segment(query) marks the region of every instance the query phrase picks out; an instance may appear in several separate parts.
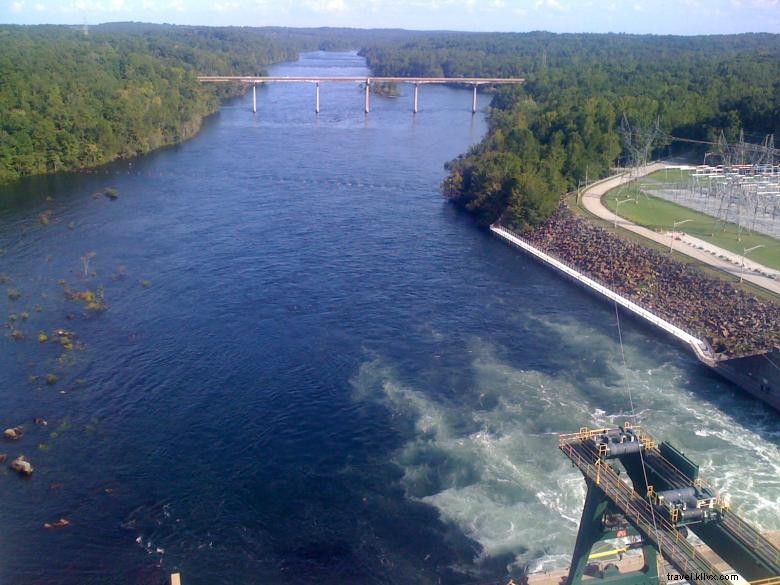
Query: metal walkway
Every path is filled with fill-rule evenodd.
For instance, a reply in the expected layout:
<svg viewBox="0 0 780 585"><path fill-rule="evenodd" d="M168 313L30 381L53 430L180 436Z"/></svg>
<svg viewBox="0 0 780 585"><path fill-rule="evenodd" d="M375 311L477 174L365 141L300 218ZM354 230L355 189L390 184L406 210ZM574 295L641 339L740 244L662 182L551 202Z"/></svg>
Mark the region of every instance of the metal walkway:
<svg viewBox="0 0 780 585"><path fill-rule="evenodd" d="M599 455L595 450L579 439L568 441L562 437L560 445L561 449L583 473L585 477L595 483L623 513L625 517L649 542L653 543L666 560L672 564L679 573L689 575L698 573L702 575L702 580L694 579L693 583L706 583L705 575L722 575L719 571L692 546L678 530L655 512L651 504L619 478L617 474Z"/></svg>
<svg viewBox="0 0 780 585"><path fill-rule="evenodd" d="M704 583L725 578L693 545L687 541L681 524L674 521L652 496L653 489L676 490L695 488L697 493L716 494L714 490L698 476L698 467L668 444L663 444L660 450L654 439L636 427L630 432L639 439L639 449L614 456L622 462L636 488L650 493L642 495L620 478L617 471L607 461L607 446L598 444L595 438L611 433L624 432L624 428L591 430L583 429L578 433L559 436L559 447L563 452L583 474L588 482L597 487L624 516L627 521L682 575L688 576L691 583ZM756 585L768 585L780 582L780 551L760 533L734 513L720 497L715 496L705 501L713 510L714 520L687 523L686 528L693 531L719 555L745 578L752 579ZM678 461L684 472L665 457L664 453Z"/></svg>

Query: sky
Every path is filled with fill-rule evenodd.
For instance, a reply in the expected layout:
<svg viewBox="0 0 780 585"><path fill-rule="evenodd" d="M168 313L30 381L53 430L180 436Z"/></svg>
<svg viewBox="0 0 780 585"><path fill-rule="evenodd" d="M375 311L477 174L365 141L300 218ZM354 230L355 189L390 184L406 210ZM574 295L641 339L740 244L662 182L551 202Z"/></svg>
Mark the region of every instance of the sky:
<svg viewBox="0 0 780 585"><path fill-rule="evenodd" d="M780 0L285 0L0 0L0 24L95 24L103 22L132 21L197 25L276 26L306 27L321 26L366 28L401 28L421 30L454 30L524 32L535 30L558 32L609 32L694 35L757 32L780 33Z"/></svg>

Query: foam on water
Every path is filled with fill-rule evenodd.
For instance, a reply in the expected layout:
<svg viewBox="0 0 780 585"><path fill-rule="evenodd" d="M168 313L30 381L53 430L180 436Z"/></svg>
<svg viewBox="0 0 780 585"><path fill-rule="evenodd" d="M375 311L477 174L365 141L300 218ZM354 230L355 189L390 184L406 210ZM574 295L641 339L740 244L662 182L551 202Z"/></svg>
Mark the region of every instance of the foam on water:
<svg viewBox="0 0 780 585"><path fill-rule="evenodd" d="M403 471L402 482L408 497L435 507L444 521L454 524L482 547L482 557L511 554L511 566L537 570L568 565L585 495L585 486L581 476L557 450L556 432L569 432L583 426L613 426L631 418L630 391L638 421L660 440L669 440L685 450L717 488L730 493L738 511L763 530L780 528L780 453L777 434L770 429L774 414L758 415L763 406L725 392L714 392L687 378L677 350L655 342L654 351L646 351L646 336L624 331L626 364L624 368L619 345L605 333L573 319L536 318L537 325L566 339L566 360L575 355L587 360L589 376L583 377L576 364L553 374L518 367L499 357L502 349L475 337L470 343L462 374L475 382L456 399L445 399L441 388L424 388L424 382L403 382L401 372L384 357L365 362L353 381L356 398L381 400L396 420L408 422L407 442L394 454L394 461ZM724 413L733 409L739 417Z"/></svg>
<svg viewBox="0 0 780 585"><path fill-rule="evenodd" d="M400 383L394 371L379 359L364 364L355 380L358 395L366 396L373 387L395 416L406 417L413 422L414 434L395 455L395 461L403 470L403 486L410 497L436 507L445 521L453 523L482 546L483 555L494 556L511 553L515 564L523 564L548 555L564 558L572 544L584 492L583 483L576 472L557 454L557 443L553 434L537 428L538 416L521 416L524 411L542 412L562 402L553 392L555 381L545 374L533 371L520 371L503 364L476 357L474 367L481 372L481 382L464 401L474 405L464 408L463 403L446 402L429 397L423 390ZM496 391L502 378L504 392Z"/></svg>

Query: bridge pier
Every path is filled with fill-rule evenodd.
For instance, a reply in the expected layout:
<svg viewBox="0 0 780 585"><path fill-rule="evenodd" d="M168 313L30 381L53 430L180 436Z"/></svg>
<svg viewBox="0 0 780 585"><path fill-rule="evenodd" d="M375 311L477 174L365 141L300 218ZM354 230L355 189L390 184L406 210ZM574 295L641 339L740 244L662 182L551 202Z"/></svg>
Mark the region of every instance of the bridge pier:
<svg viewBox="0 0 780 585"><path fill-rule="evenodd" d="M370 80L366 78L365 85L365 99L364 110L367 115L370 110Z"/></svg>
<svg viewBox="0 0 780 585"><path fill-rule="evenodd" d="M475 114L477 111L477 91L478 85L474 83L473 89L472 110L472 114Z"/></svg>
<svg viewBox="0 0 780 585"><path fill-rule="evenodd" d="M413 109L413 113L418 113L418 92L419 84L415 82L414 87Z"/></svg>
<svg viewBox="0 0 780 585"><path fill-rule="evenodd" d="M319 114L320 112L320 85L318 80L316 83L315 81L315 113Z"/></svg>
<svg viewBox="0 0 780 585"><path fill-rule="evenodd" d="M253 84L253 104L252 109L253 113L257 113L257 107L256 88L256 84Z"/></svg>

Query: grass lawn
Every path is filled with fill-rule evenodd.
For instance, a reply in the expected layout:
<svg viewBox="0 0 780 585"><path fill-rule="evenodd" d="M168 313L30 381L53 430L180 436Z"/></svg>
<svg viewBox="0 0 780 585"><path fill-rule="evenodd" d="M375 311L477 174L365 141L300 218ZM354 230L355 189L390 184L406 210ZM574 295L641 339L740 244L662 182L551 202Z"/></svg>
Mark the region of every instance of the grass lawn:
<svg viewBox="0 0 780 585"><path fill-rule="evenodd" d="M731 223L724 223L713 217L641 192L635 184L625 187L612 190L604 196L603 203L615 213L616 201L620 201L618 215L635 223L657 231L672 231L674 222L678 224L676 231L681 231L737 254L743 254L744 250L756 246L763 246L748 253L748 258L773 269L780 270L780 240L759 233L743 230L738 237L738 225ZM687 219L685 224L679 223Z"/></svg>
<svg viewBox="0 0 780 585"><path fill-rule="evenodd" d="M748 293L763 299L777 302L779 297L770 291L746 281L739 283L737 277L706 264L679 252L675 248L673 258L680 262L693 265L706 274L714 278L729 282ZM576 215L582 217L595 224L609 231L614 231L612 222L608 222L593 215L577 202L576 195L571 194L565 199L570 210ZM668 253L668 246L664 246L652 240L647 239L633 232L618 227L618 231L622 237L663 253Z"/></svg>
<svg viewBox="0 0 780 585"><path fill-rule="evenodd" d="M640 179L640 185L644 188L649 186L651 188L660 183L666 185L672 184L687 183L691 173L689 170L676 169L672 168L657 171Z"/></svg>

